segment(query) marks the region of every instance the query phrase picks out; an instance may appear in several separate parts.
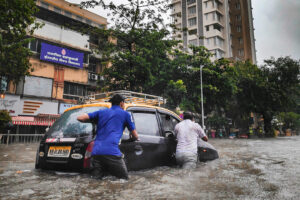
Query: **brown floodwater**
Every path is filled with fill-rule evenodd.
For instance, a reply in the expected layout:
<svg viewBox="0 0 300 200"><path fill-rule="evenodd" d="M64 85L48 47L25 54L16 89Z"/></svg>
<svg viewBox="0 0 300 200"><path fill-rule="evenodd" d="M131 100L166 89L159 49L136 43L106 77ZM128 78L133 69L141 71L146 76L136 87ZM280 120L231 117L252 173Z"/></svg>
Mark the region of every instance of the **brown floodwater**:
<svg viewBox="0 0 300 200"><path fill-rule="evenodd" d="M131 178L127 181L108 176L103 180L92 180L88 174L84 174L53 171L34 170L35 155L38 144L26 144L0 145L0 199L84 199L179 199L239 199L244 200L283 199L300 200L300 136L268 139L215 139L210 141L219 152L220 159L205 163L199 163L196 169L190 170L184 170L173 167L158 167L153 169L133 172L128 173Z"/></svg>

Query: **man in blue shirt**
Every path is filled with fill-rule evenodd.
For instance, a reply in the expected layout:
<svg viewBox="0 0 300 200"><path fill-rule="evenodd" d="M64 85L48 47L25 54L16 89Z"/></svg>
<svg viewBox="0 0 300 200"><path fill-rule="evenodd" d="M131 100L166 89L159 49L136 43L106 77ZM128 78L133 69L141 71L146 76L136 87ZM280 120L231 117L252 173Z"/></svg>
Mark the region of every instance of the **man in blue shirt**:
<svg viewBox="0 0 300 200"><path fill-rule="evenodd" d="M124 111L125 106L124 97L116 93L110 100L113 106L109 109L100 110L92 113L84 114L81 115L76 119L81 122L97 122L97 133L92 153L92 175L96 178L100 178L100 179L104 176L104 172L108 171L111 174L119 178L128 179L128 175L127 168L123 159L122 154L119 148L119 142L122 136L125 126L129 129L134 140L138 140L138 135L135 129L134 123L132 122L130 114L126 111Z"/></svg>

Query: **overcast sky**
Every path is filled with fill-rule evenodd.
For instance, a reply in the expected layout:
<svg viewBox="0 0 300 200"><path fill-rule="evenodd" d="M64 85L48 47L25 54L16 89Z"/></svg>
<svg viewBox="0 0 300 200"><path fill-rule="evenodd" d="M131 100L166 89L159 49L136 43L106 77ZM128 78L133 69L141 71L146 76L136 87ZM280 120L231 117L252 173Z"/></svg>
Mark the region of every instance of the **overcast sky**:
<svg viewBox="0 0 300 200"><path fill-rule="evenodd" d="M257 59L259 65L263 64L263 60L271 57L272 56L276 58L283 56L290 56L295 59L300 59L300 0L252 0L255 34L256 41ZM102 16L106 17L106 14L98 8L91 11ZM118 3L127 1L123 0L111 0L114 2ZM69 1L78 3L81 0L67 0Z"/></svg>
<svg viewBox="0 0 300 200"><path fill-rule="evenodd" d="M272 55L276 58L282 56L290 56L295 59L300 59L300 0L252 0L254 22L256 43L257 56L258 64L262 64L263 60L270 58Z"/></svg>

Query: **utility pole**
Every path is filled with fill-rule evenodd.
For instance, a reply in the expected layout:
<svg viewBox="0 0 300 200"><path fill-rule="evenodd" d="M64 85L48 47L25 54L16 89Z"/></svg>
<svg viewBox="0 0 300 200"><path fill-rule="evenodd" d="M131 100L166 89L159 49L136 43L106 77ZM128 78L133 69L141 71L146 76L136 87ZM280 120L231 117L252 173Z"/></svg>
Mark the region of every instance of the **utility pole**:
<svg viewBox="0 0 300 200"><path fill-rule="evenodd" d="M200 80L201 94L201 108L202 114L201 112L202 116L202 127L205 133L204 117L204 113L203 98L203 93L202 78L202 70L204 66L205 65L201 65L200 68Z"/></svg>

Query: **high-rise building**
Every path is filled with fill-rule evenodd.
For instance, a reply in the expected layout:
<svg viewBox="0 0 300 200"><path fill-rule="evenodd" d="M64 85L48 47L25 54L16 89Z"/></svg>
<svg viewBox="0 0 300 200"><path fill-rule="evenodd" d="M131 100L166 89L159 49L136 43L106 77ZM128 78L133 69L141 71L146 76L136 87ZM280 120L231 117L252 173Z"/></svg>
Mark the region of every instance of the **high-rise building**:
<svg viewBox="0 0 300 200"><path fill-rule="evenodd" d="M172 22L179 30L175 33L173 37L183 41L183 46L186 51L189 51L189 45L204 46L213 54L212 61L223 57L238 60L249 60L253 63L256 63L256 57L254 33L251 0L173 0L171 4L172 6L171 16Z"/></svg>

